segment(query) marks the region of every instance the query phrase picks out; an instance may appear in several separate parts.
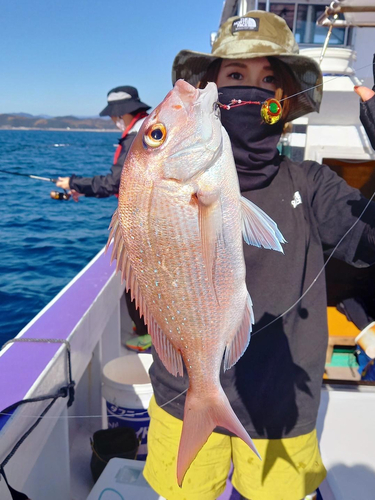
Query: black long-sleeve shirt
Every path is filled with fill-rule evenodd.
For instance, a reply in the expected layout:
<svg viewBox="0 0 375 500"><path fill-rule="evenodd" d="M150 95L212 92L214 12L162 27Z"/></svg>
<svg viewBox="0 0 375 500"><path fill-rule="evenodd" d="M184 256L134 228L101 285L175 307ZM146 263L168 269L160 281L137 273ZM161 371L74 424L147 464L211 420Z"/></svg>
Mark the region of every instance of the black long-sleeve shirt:
<svg viewBox="0 0 375 500"><path fill-rule="evenodd" d="M78 193L83 194L88 197L95 197L100 198L107 197L118 194L122 169L129 149L133 141L136 136L136 132L131 132L125 137L120 139L119 142L121 149L120 153L116 162L112 165L111 170L107 175L99 175L92 177L82 177L73 174L70 178L69 184L70 188L76 190Z"/></svg>
<svg viewBox="0 0 375 500"><path fill-rule="evenodd" d="M327 166L312 162L295 163L284 157L277 175L267 187L241 193L256 204L274 220L288 243L284 245L284 254L251 246L244 245L247 286L253 301L255 320L251 342L245 353L233 367L221 375L221 382L233 409L252 438L276 439L298 436L312 431L316 424L328 340L326 284L324 275L321 271L324 265L324 255L330 252L359 217L367 202L358 190L351 187ZM375 246L373 238L375 227L375 203L371 203L363 216L344 239L335 252L334 256L357 267L365 267L375 262ZM175 377L168 372L154 351L154 361L150 373L157 403L177 418L183 419L185 394L173 399L188 387L188 377ZM315 283L302 299L298 300L316 279Z"/></svg>

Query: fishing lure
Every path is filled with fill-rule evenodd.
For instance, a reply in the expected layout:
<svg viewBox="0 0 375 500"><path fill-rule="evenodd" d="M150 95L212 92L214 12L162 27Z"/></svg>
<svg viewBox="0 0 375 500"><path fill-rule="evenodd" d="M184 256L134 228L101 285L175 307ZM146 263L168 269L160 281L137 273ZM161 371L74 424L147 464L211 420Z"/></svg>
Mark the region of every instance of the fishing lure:
<svg viewBox="0 0 375 500"><path fill-rule="evenodd" d="M280 103L276 98L271 98L262 103L262 104L260 113L264 122L270 125L277 123L280 119L282 115L282 108Z"/></svg>
<svg viewBox="0 0 375 500"><path fill-rule="evenodd" d="M272 125L278 122L282 115L282 107L280 103L276 98L270 98L263 102L259 101L245 101L234 99L232 99L230 103L226 105L219 102L216 104L224 109L229 110L235 107L246 105L261 105L260 113L263 120L266 124Z"/></svg>

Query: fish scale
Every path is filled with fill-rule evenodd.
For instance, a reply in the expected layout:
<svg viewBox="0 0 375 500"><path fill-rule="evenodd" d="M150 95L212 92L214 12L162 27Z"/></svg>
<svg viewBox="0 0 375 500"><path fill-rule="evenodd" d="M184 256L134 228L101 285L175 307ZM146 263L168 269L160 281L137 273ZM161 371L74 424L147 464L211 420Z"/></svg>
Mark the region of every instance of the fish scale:
<svg viewBox="0 0 375 500"><path fill-rule="evenodd" d="M217 99L217 87L211 83L203 90L198 90L180 80L165 99L144 122L130 149L122 172L118 209L112 220L109 241L114 237L113 254L141 313L144 317L156 351L171 375L179 376L186 369L189 379L189 387L186 395L183 424L177 462L176 478L180 486L186 472L215 427L222 426L238 436L258 455L251 439L234 413L220 384L220 370L224 358L224 370L232 367L248 346L253 319L252 304L246 287L242 235L248 243L282 251L281 244L284 240L275 223L257 207L241 196L229 138L222 126L213 106Z"/></svg>

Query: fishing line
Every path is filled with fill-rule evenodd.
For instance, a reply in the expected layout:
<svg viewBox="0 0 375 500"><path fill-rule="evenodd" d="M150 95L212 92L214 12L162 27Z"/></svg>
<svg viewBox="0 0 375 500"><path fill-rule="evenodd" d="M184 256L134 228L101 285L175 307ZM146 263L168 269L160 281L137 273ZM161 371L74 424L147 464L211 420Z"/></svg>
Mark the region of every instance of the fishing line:
<svg viewBox="0 0 375 500"><path fill-rule="evenodd" d="M309 291L316 282L333 256L335 252L344 239L356 225L358 223L375 196L375 192L374 192L363 210L358 218L346 232L341 238L334 248L323 266L307 289L303 293L295 303L293 304L285 311L269 323L264 326L252 334L252 336L257 334L274 323L285 315L297 305L304 297Z"/></svg>
<svg viewBox="0 0 375 500"><path fill-rule="evenodd" d="M46 415L42 418L53 419L73 419L77 418L78 419L101 418L106 415L99 414L101 415L76 415L54 416L50 416ZM169 404L182 395L188 391L188 388L183 391L170 400L159 406L159 408L163 408L165 406ZM19 417L26 418L39 418L40 415L19 415ZM15 413L8 413L0 412L0 416L13 416ZM148 409L143 412L137 412L137 417L148 413ZM116 415L112 415L114 417L120 417L122 416ZM107 415L109 418L111 415Z"/></svg>
<svg viewBox="0 0 375 500"><path fill-rule="evenodd" d="M339 78L342 78L342 76L350 76L348 75L338 75L326 81L309 88L301 91L297 93L279 100L279 102L282 102L291 98L319 87L322 86ZM375 65L375 61L374 63L369 64L359 68L355 70L357 74L357 72L367 68Z"/></svg>

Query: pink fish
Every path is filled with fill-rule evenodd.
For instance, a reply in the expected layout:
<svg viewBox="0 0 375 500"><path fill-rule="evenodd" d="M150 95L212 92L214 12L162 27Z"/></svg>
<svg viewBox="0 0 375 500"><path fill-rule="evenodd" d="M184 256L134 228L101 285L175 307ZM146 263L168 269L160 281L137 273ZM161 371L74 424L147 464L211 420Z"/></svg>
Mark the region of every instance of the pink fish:
<svg viewBox="0 0 375 500"><path fill-rule="evenodd" d="M246 285L242 237L248 243L282 251L281 244L285 242L275 223L255 205L241 196L229 138L221 123L215 104L218 98L216 84L210 83L203 91L179 79L163 101L145 121L131 147L122 172L118 207L112 219L109 241L114 237L114 257L147 325L154 346L165 367L175 376L182 375L185 365L189 378L177 464L177 479L180 486L188 468L216 426L224 427L242 439L259 456L250 437L236 416L220 384L219 373L224 357L224 370L231 368L248 347L253 319L252 303Z"/></svg>

